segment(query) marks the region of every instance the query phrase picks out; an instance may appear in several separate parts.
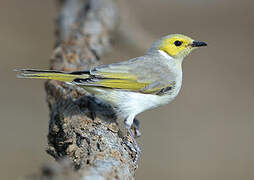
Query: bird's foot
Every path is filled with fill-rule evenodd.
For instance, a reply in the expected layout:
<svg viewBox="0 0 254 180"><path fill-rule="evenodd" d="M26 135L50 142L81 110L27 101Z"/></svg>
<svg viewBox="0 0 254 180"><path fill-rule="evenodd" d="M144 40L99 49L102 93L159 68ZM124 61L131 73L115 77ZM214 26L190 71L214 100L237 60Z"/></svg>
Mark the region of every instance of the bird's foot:
<svg viewBox="0 0 254 180"><path fill-rule="evenodd" d="M125 144L131 151L135 153L136 154L132 155L134 159L135 160L133 160L136 165L137 165L138 158L140 157L141 151L141 150L138 145L135 138L133 133L130 127L128 128L127 128L129 136L130 135L132 143L128 140L128 136L125 136L123 139L123 140Z"/></svg>
<svg viewBox="0 0 254 180"><path fill-rule="evenodd" d="M132 127L134 132L135 138L137 138L141 136L140 125L140 121L139 120L135 118L133 122Z"/></svg>

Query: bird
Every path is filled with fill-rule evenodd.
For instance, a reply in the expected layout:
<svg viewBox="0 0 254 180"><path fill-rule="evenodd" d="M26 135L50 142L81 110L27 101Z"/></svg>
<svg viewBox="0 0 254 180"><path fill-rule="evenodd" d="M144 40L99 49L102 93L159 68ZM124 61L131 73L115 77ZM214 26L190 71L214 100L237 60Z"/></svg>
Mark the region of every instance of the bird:
<svg viewBox="0 0 254 180"><path fill-rule="evenodd" d="M151 109L170 103L178 95L182 85L182 61L194 50L203 46L208 46L205 42L193 40L192 38L181 34L171 34L162 37L154 42L145 55L124 61L106 65L100 65L87 71L81 71L67 72L51 70L23 69L17 69L18 73L16 77L21 78L46 79L52 79L62 81L73 85L77 85L104 102L113 106L116 110L117 117L123 120L125 126L132 138L134 138L130 130L134 119L137 115L147 110Z"/></svg>

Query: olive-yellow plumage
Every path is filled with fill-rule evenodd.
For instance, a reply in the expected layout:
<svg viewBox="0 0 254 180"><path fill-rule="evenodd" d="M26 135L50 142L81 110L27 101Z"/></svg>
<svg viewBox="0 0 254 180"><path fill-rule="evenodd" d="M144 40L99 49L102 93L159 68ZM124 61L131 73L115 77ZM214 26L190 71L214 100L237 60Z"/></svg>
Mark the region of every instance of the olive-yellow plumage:
<svg viewBox="0 0 254 180"><path fill-rule="evenodd" d="M119 117L124 120L124 121L128 130L131 126L136 115L146 110L160 106L169 103L176 97L180 90L182 83L182 60L191 52L198 47L202 46L206 46L206 43L194 40L186 36L177 34L165 36L154 42L150 50L143 56L117 63L99 66L89 71L69 72L42 70L23 69L17 70L21 73L17 77L24 78L49 79L53 79L70 83L81 87L103 101L108 103L114 106Z"/></svg>

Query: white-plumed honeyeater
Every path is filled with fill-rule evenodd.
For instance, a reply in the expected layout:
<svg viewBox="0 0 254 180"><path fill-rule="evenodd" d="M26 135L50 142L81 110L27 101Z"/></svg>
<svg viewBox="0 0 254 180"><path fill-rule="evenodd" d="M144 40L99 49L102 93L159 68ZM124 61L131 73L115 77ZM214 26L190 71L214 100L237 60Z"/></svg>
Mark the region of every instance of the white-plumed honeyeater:
<svg viewBox="0 0 254 180"><path fill-rule="evenodd" d="M67 82L81 87L103 101L110 104L117 109L117 113L118 117L124 120L127 129L129 130L136 115L146 110L167 104L173 100L178 94L182 84L182 65L183 59L195 49L202 46L206 46L206 43L194 40L186 36L178 34L174 34L165 36L154 42L152 46L146 55L121 62L112 64L99 66L94 68L89 71L67 72L44 70L22 69L18 70L20 73L18 77L23 78L52 79Z"/></svg>

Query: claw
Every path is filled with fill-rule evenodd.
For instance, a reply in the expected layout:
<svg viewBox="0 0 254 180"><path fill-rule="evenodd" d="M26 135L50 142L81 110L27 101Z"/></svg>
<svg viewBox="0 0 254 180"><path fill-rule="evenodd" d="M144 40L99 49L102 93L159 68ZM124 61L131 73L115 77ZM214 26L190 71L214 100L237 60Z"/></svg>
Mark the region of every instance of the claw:
<svg viewBox="0 0 254 180"><path fill-rule="evenodd" d="M124 142L129 148L132 152L135 152L134 161L133 161L136 165L137 163L139 156L140 158L141 150L138 145L131 129L132 128L128 128L128 132L132 139L131 139L133 142L133 144L128 141L127 137L124 138Z"/></svg>
<svg viewBox="0 0 254 180"><path fill-rule="evenodd" d="M141 136L140 125L140 121L138 119L134 118L132 126L133 128L134 134L136 138Z"/></svg>
<svg viewBox="0 0 254 180"><path fill-rule="evenodd" d="M131 129L129 127L128 132L132 138L134 145L134 147L137 153L136 154L134 163L135 162L136 163L141 153L141 150L138 145L133 133Z"/></svg>

